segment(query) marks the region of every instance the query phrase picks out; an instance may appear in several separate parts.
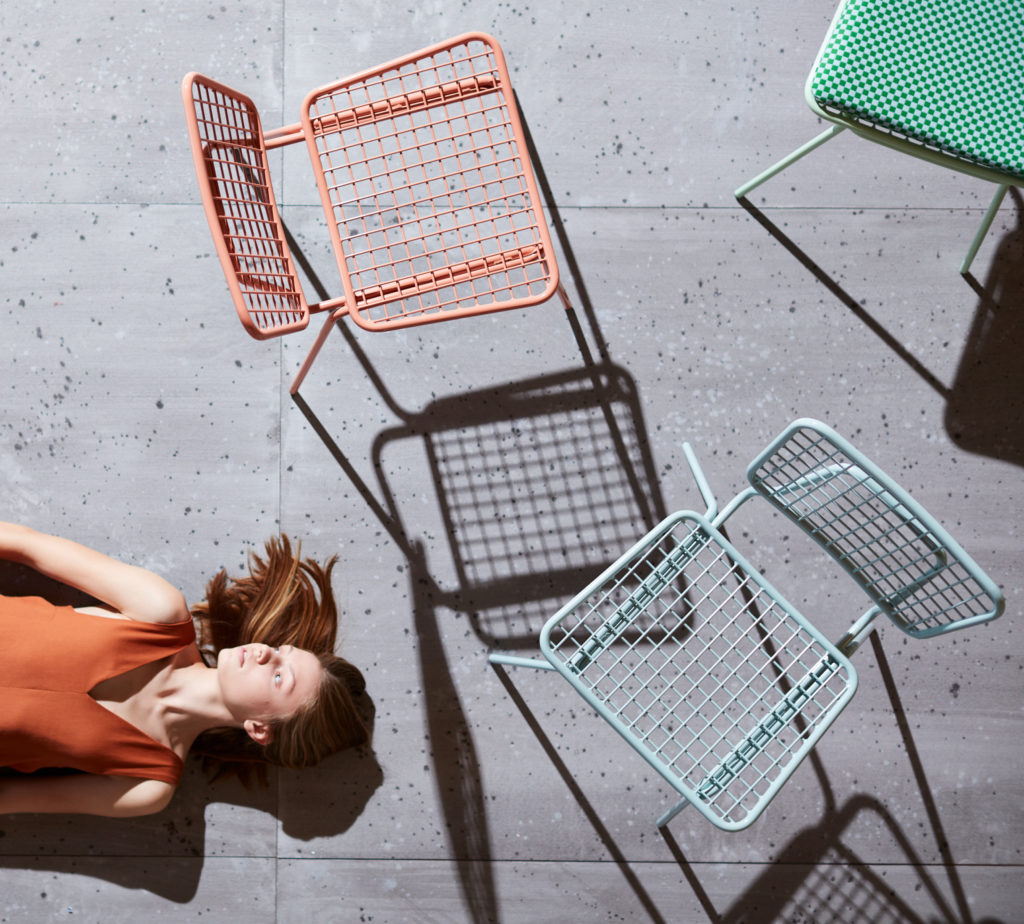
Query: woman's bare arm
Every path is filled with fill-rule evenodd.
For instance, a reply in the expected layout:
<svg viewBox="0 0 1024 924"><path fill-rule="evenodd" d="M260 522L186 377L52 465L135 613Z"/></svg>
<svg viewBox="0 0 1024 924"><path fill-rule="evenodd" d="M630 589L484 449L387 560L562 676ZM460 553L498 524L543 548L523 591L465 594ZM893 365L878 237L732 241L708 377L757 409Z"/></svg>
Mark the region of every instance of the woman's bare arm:
<svg viewBox="0 0 1024 924"><path fill-rule="evenodd" d="M184 622L190 615L182 594L165 580L150 571L123 563L73 541L50 535L16 524L0 523L0 557L30 566L41 573L78 589L102 601L123 615L142 621L157 623Z"/></svg>
<svg viewBox="0 0 1024 924"><path fill-rule="evenodd" d="M79 775L20 778L0 777L0 815L10 813L79 813L121 818L156 813L166 807L174 793L174 787L166 782L125 777L90 775Z"/></svg>

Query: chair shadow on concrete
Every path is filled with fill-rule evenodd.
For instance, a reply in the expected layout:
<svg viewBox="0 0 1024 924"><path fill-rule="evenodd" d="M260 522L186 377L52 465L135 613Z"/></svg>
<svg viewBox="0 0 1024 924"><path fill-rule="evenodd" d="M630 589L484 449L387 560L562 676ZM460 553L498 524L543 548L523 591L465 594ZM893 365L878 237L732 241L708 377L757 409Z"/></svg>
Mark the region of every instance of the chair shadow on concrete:
<svg viewBox="0 0 1024 924"><path fill-rule="evenodd" d="M882 803L866 794L857 794L837 809L833 807L819 822L801 829L781 850L772 865L764 870L726 910L718 912L668 830L663 835L700 900L709 920L721 924L773 924L780 921L841 921L845 924L890 922L904 924L935 924L940 921L949 924L976 920L962 917L943 893L933 874ZM902 852L901 864L914 870L912 885L896 887L849 845L862 827L877 837L881 831L887 844Z"/></svg>
<svg viewBox="0 0 1024 924"><path fill-rule="evenodd" d="M519 711L550 762L560 776L604 847L649 920L655 924L665 924L677 920L670 911L666 916L662 913L611 833L564 761L548 735L544 730L518 688L509 678L507 667L494 663L492 667L506 692Z"/></svg>
<svg viewBox="0 0 1024 924"><path fill-rule="evenodd" d="M480 762L470 726L456 686L442 635L433 583L428 572L423 547L413 542L407 555L413 612L413 622L422 681L422 703L428 751L451 858L458 879L466 910L473 921L496 922L500 920L497 894L491 862L490 832L483 789Z"/></svg>
<svg viewBox="0 0 1024 924"><path fill-rule="evenodd" d="M437 507L449 554L445 556L442 542L434 546L447 561L434 569L450 576L447 582L434 578L434 593L439 603L467 615L477 635L487 646L535 647L541 626L562 601L587 582L665 514L634 385L625 370L612 366L563 371L432 402L421 412L376 435L372 457L392 523L402 524L402 503L387 476L389 455L420 451L437 493Z"/></svg>
<svg viewBox="0 0 1024 924"><path fill-rule="evenodd" d="M869 793L856 793L838 807L824 765L816 750L807 759L821 786L826 810L821 818L797 832L779 851L771 864L724 910L717 909L668 826L661 834L712 924L765 924L793 920L907 924L1000 924L994 917L976 917L970 907L947 835L877 630L869 636L928 824L928 831L915 832L917 843L900 827L885 805ZM886 847L902 856L898 861L887 860L876 865L912 869L915 877L898 889L853 848L860 831L869 842L878 843L881 834ZM922 849L937 850L939 861L922 859Z"/></svg>
<svg viewBox="0 0 1024 924"><path fill-rule="evenodd" d="M589 329L589 340L573 308L565 313L582 358L581 366L435 400L415 412L401 408L348 326L338 325L368 381L397 422L379 431L369 447L376 484L372 488L309 403L299 394L292 399L408 563L423 690L423 709L437 791L453 861L467 910L475 922L501 919L491 862L489 829L477 751L444 644L440 611L466 617L484 647L536 647L539 628L556 607L665 515L636 390L629 373L612 364L589 297L556 212L554 223ZM437 534L445 538L431 543L430 555L439 549L446 562L429 561L423 522L407 525L411 508L422 514L422 498L404 493L400 476L389 477L389 455L418 451L436 491ZM289 247L315 290L325 289L290 234ZM538 180L548 194L546 179L538 168Z"/></svg>
<svg viewBox="0 0 1024 924"><path fill-rule="evenodd" d="M512 682L506 666L492 663L493 669L548 758L631 888L647 917L654 923L673 919L673 914L663 915L631 867L629 861L618 847L601 818L562 758L521 692ZM713 922L724 920L715 911L698 877L683 855L670 830L670 826L659 829L691 887ZM760 608L738 568L736 574L736 589L744 600L743 612L749 615L756 626L769 661L775 663L776 648L771 639L763 630ZM818 772L825 791L826 804L834 805L834 798L823 772ZM587 709L585 721L600 725L598 718ZM795 727L801 733L807 729L801 716L796 718ZM817 769L821 763L813 751L809 759ZM560 682L559 678L537 678L541 682ZM653 829L655 813L650 809L650 822ZM780 681L784 681L780 668L776 668ZM630 644L644 644L641 640L630 640ZM697 824L707 824L702 819ZM749 909L743 906L745 915ZM778 920L774 917L763 920ZM625 640L618 639L616 645Z"/></svg>
<svg viewBox="0 0 1024 924"><path fill-rule="evenodd" d="M564 598L596 574L664 514L635 387L624 369L596 364L435 400L416 413L405 412L387 395L383 400L401 419L376 435L370 451L378 485L370 487L302 397L294 400L408 562L415 632L422 682L424 719L433 771L450 850L468 911L475 922L500 919L491 864L490 836L478 756L468 718L455 683L439 618L466 618L483 647L536 647L539 628ZM409 510L423 516L423 498L406 487L397 466L388 465L391 454L406 460L415 452L435 489L437 531L428 554L422 521L410 522ZM355 343L352 348L371 380L380 380Z"/></svg>
<svg viewBox="0 0 1024 924"><path fill-rule="evenodd" d="M317 802L290 800L286 811L282 811L282 791L295 783L284 779L282 771L271 768L267 788L256 784L246 788L237 780L208 781L195 759L187 760L183 778L169 806L163 812L138 818L116 819L77 815L0 815L0 869L32 869L102 878L126 889L144 890L181 904L191 901L197 892L206 856L224 853L263 856L257 835L253 844L224 843L211 849L206 838L218 836L216 831L207 831L206 808L218 803L277 817L285 834L303 840L340 834L354 823L384 777L370 746L334 755L317 767L293 774L305 786L317 789ZM10 596L42 596L57 605L83 606L98 602L25 566L0 561L0 588ZM373 704L368 695L360 707L372 730ZM20 775L0 767L0 775Z"/></svg>
<svg viewBox="0 0 1024 924"><path fill-rule="evenodd" d="M858 319L862 322L900 359L946 400L945 427L952 441L971 452L1024 466L1024 429L1020 425L1024 411L1024 368L1018 359L1024 349L1024 199L1017 188L1011 187L1009 194L1015 206L1019 224L1000 240L984 284L971 274L964 277L978 299L972 326L952 386L947 386L889 330L871 314L762 211L745 198L738 200L745 210Z"/></svg>
<svg viewBox="0 0 1024 924"><path fill-rule="evenodd" d="M965 277L979 299L965 349L948 396L945 419L946 429L952 439L965 450L1024 465L1024 365L1020 362L1024 351L1024 196L1018 188L1012 186L1010 193L1016 207L1017 227L1002 237L983 284L972 275Z"/></svg>

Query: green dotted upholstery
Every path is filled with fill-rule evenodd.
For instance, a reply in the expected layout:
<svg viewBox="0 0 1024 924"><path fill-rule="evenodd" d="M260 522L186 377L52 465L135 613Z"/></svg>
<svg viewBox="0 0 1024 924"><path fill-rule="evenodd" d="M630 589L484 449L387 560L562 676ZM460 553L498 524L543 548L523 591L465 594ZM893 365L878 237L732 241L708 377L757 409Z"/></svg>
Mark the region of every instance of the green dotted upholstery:
<svg viewBox="0 0 1024 924"><path fill-rule="evenodd" d="M1024 180L1024 0L848 0L827 38L809 84L810 94L825 112L888 131L962 159L1008 174L1011 182Z"/></svg>

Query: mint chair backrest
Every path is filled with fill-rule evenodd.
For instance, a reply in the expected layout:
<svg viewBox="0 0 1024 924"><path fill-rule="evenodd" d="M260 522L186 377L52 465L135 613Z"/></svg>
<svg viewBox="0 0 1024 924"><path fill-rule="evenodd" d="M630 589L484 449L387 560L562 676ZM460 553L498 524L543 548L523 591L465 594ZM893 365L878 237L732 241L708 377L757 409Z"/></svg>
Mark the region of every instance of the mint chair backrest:
<svg viewBox="0 0 1024 924"><path fill-rule="evenodd" d="M999 589L926 510L874 464L834 431L817 421L805 419L795 421L749 465L747 475L753 488L809 535L837 561L863 589L877 608L909 635L924 638L996 618L1005 604Z"/></svg>

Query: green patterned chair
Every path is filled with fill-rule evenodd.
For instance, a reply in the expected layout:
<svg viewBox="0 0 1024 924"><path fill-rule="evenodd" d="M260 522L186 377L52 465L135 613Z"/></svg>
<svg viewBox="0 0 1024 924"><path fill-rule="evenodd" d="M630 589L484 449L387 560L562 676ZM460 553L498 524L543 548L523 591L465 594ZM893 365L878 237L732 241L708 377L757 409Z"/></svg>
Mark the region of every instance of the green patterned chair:
<svg viewBox="0 0 1024 924"><path fill-rule="evenodd" d="M997 190L959 271L966 274L1009 186L1024 186L1024 2L1020 0L847 0L839 8L806 83L805 96L814 113L833 123L828 129L735 191L738 199L847 128L862 137L900 151L996 183Z"/></svg>

